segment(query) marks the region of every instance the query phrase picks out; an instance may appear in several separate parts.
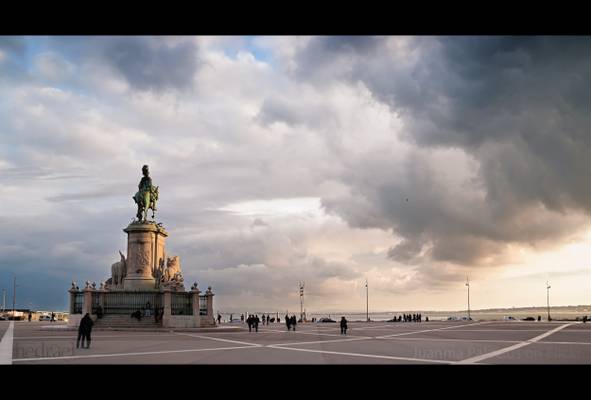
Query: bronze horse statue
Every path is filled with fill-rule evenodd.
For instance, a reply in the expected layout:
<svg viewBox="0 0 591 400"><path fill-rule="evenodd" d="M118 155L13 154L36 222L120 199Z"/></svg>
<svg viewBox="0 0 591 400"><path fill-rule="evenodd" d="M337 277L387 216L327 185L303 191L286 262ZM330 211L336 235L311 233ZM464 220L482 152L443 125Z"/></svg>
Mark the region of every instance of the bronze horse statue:
<svg viewBox="0 0 591 400"><path fill-rule="evenodd" d="M142 170L143 176L138 186L138 192L132 197L138 206L138 210L136 215L139 221L146 221L148 209L152 209L152 219L154 219L156 208L156 202L158 199L158 186L152 186L152 180L149 175L149 169L148 165L143 165Z"/></svg>
<svg viewBox="0 0 591 400"><path fill-rule="evenodd" d="M154 219L156 208L156 202L158 199L158 186L150 186L150 190L146 190L142 192L137 192L133 198L138 206L138 210L136 216L140 221L147 221L147 216L148 210L151 209L152 211L152 219Z"/></svg>

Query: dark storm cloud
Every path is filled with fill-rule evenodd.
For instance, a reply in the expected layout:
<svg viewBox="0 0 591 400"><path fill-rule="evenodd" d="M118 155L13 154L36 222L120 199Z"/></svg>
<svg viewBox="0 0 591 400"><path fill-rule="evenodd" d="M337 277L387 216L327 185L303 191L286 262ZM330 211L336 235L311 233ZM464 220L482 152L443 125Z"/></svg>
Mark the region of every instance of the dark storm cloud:
<svg viewBox="0 0 591 400"><path fill-rule="evenodd" d="M135 38L120 38L111 41L105 45L103 56L120 72L133 87L142 90L160 90L170 88L182 90L192 87L193 75L197 65L196 47L193 43L185 42L168 45L155 40L133 37Z"/></svg>
<svg viewBox="0 0 591 400"><path fill-rule="evenodd" d="M375 51L379 49L385 38L380 37L362 36L329 36L325 37L315 37L298 53L298 62L295 73L301 77L314 77L316 73L321 72L323 68L332 69L336 62L375 56Z"/></svg>
<svg viewBox="0 0 591 400"><path fill-rule="evenodd" d="M8 36L2 36L0 39L0 82L11 80L20 80L26 78L25 59L27 47L24 37Z"/></svg>
<svg viewBox="0 0 591 400"><path fill-rule="evenodd" d="M150 37L57 37L51 38L52 47L78 63L88 61L107 65L124 78L133 89L145 91L149 90L160 91L172 89L183 91L192 87L194 74L198 66L198 49L195 43L188 38Z"/></svg>
<svg viewBox="0 0 591 400"><path fill-rule="evenodd" d="M24 37L12 36L2 36L0 39L0 50L5 51L10 54L12 54L20 57L24 56L26 49L26 45Z"/></svg>
<svg viewBox="0 0 591 400"><path fill-rule="evenodd" d="M394 164L386 161L376 166L370 155L356 164L341 177L351 188L352 195L322 201L326 208L344 217L354 226L392 228L403 240L389 251L392 258L411 263L430 260L469 264L503 263L501 255L511 244L525 245L558 243L588 225L588 218L575 216L578 211L588 216L591 212L591 186L587 184L591 171L591 161L588 156L591 145L589 103L591 99L591 38L555 37L447 37L443 38L409 38L395 51L391 43L402 38L370 40L371 46L360 46L354 41L331 46L327 38L313 38L297 57L299 77L330 76L337 82L341 79L363 83L377 99L385 103L399 116L403 126L400 137L417 146L422 155L412 152L403 171L385 184L371 177L391 172ZM429 156L447 149L458 151L468 161L463 168L464 182L453 184L444 180L445 162L430 166ZM316 49L331 49L325 54Z"/></svg>
<svg viewBox="0 0 591 400"><path fill-rule="evenodd" d="M126 241L122 228L129 213L111 209L108 213L98 213L88 212L85 207L69 203L54 209L51 214L31 216L13 216L0 218L0 255L0 282L4 283L3 287L11 288L8 278L17 275L17 307L28 307L31 301L35 307L49 307L57 309L67 309L67 291L73 279L81 287L86 280L101 282L108 278L111 264L119 260L118 249L126 253ZM108 232L91 227L107 227Z"/></svg>

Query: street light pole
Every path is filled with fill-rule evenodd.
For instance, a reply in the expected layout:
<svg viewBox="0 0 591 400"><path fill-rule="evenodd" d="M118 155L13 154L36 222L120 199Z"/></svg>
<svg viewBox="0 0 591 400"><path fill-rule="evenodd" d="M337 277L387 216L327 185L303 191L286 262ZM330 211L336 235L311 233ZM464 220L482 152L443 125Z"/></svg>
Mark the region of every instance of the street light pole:
<svg viewBox="0 0 591 400"><path fill-rule="evenodd" d="M13 304L12 311L13 321L15 317L15 308L16 290L16 276L14 276L13 285Z"/></svg>
<svg viewBox="0 0 591 400"><path fill-rule="evenodd" d="M369 322L368 304L368 282L366 278L366 321Z"/></svg>
<svg viewBox="0 0 591 400"><path fill-rule="evenodd" d="M2 289L3 291L3 302L2 311L5 312L6 298L6 289Z"/></svg>
<svg viewBox="0 0 591 400"><path fill-rule="evenodd" d="M551 287L547 280L546 286L547 284L547 309L548 321L551 321L550 311L549 298L549 290Z"/></svg>
<svg viewBox="0 0 591 400"><path fill-rule="evenodd" d="M470 288L469 279L467 275L467 280L465 285L468 287L468 319L470 320Z"/></svg>
<svg viewBox="0 0 591 400"><path fill-rule="evenodd" d="M299 282L300 296L300 306L301 304L300 316L302 323L304 320L303 306L304 296L304 284L306 283Z"/></svg>

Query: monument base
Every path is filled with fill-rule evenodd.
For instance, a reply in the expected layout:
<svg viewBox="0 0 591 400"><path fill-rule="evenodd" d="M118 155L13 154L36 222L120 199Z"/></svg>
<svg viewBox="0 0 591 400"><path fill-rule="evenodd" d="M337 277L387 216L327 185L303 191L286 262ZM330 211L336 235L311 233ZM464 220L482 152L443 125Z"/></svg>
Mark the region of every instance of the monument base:
<svg viewBox="0 0 591 400"><path fill-rule="evenodd" d="M123 283L124 287L124 291L160 291L155 288L155 278L139 277L135 276L133 277L125 278Z"/></svg>
<svg viewBox="0 0 591 400"><path fill-rule="evenodd" d="M156 278L155 274L160 266L165 262L165 240L168 234L162 226L151 222L133 222L124 230L128 235L128 249L126 265L126 276L123 280L123 287L124 291L157 291Z"/></svg>

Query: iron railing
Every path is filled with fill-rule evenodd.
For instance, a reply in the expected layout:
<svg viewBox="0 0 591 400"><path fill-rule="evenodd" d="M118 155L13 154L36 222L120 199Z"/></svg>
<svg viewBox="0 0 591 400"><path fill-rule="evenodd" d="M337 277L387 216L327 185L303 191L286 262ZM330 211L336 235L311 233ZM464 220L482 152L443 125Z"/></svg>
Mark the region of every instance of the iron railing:
<svg viewBox="0 0 591 400"><path fill-rule="evenodd" d="M147 309L160 311L163 306L163 294L159 292L105 292L96 294L101 296L103 301L102 304L104 314L130 314L136 311L143 311Z"/></svg>
<svg viewBox="0 0 591 400"><path fill-rule="evenodd" d="M82 292L78 292L74 294L74 301L72 305L71 306L71 314L82 314L83 305L84 299L84 293Z"/></svg>
<svg viewBox="0 0 591 400"><path fill-rule="evenodd" d="M199 315L202 316L207 316L207 297L206 295L202 295L200 296L199 297Z"/></svg>
<svg viewBox="0 0 591 400"><path fill-rule="evenodd" d="M192 293L171 293L171 315L193 315L193 308Z"/></svg>

